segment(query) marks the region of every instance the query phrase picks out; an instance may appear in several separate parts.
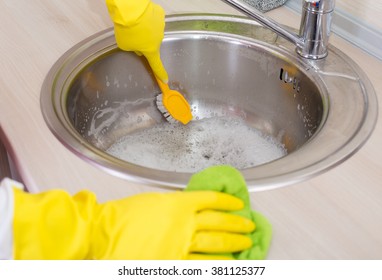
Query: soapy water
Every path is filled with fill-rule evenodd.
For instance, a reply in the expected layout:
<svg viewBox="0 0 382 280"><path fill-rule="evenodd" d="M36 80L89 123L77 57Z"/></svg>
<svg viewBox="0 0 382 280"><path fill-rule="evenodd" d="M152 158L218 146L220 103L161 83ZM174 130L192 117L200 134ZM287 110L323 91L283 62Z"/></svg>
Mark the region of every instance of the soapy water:
<svg viewBox="0 0 382 280"><path fill-rule="evenodd" d="M179 124L162 123L147 129L141 130L125 136L113 144L106 152L122 160L142 166L166 171L194 173L212 165L228 164L239 169L249 168L275 160L287 154L285 147L273 137L267 136L256 129L249 127L242 119L234 117L215 117L191 122L186 126Z"/></svg>

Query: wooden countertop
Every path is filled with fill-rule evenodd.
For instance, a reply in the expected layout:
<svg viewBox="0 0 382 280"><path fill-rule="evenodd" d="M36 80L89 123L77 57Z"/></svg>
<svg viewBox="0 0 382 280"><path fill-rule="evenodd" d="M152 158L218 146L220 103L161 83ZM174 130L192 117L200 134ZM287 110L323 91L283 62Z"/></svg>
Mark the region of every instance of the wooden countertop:
<svg viewBox="0 0 382 280"><path fill-rule="evenodd" d="M41 86L45 77L53 63L67 50L78 42L99 31L112 26L103 0L17 0L5 0L0 2L1 15L0 20L0 127L5 135L4 140L25 184L34 192L55 188L62 188L74 193L82 189L91 189L103 201L146 191L161 191L154 188L136 184L114 177L87 163L66 149L52 134L47 127L41 114L39 101ZM267 216L273 225L274 235L268 259L382 259L382 151L380 147L382 132L382 125L379 121L373 135L361 150L344 163L328 172L308 181L285 188L251 194L252 207ZM370 78L380 99L382 92L381 70L382 62L372 57L338 37L333 35L330 42L357 62ZM238 12L218 0L156 0L168 13L199 12L239 14ZM283 6L267 14L279 22L298 28L300 17Z"/></svg>

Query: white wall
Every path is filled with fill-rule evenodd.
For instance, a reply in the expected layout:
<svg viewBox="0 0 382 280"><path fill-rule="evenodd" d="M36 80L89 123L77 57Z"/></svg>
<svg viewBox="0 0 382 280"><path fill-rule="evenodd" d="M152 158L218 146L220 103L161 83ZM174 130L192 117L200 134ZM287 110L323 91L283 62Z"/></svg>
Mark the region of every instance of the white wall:
<svg viewBox="0 0 382 280"><path fill-rule="evenodd" d="M336 0L336 8L345 11L355 17L356 19L369 25L376 29L382 30L382 0Z"/></svg>

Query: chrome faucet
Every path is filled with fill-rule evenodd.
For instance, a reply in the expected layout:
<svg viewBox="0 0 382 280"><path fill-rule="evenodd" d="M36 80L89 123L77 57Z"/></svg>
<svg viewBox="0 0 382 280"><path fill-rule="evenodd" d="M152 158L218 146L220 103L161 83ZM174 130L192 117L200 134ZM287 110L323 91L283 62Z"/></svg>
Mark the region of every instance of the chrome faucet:
<svg viewBox="0 0 382 280"><path fill-rule="evenodd" d="M335 4L335 0L303 0L302 14L299 34L296 34L286 29L251 6L241 0L222 0L275 32L294 43L296 46L296 52L304 58L315 59L320 59L326 57L328 52L328 48L331 25Z"/></svg>

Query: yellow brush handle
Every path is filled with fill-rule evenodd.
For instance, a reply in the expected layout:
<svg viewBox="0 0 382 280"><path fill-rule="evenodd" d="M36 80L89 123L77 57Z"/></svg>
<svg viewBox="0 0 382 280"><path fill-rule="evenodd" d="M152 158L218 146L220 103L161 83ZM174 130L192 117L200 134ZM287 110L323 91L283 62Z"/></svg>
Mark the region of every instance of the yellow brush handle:
<svg viewBox="0 0 382 280"><path fill-rule="evenodd" d="M170 90L169 86L167 86L169 85L163 82L157 77L156 76L156 80L159 86L160 90L161 90L163 95L166 96Z"/></svg>

